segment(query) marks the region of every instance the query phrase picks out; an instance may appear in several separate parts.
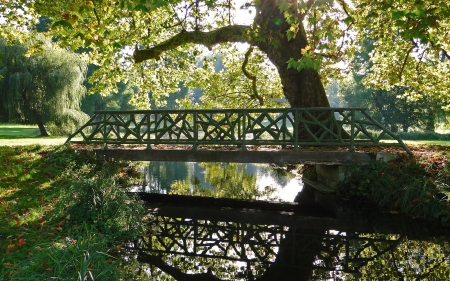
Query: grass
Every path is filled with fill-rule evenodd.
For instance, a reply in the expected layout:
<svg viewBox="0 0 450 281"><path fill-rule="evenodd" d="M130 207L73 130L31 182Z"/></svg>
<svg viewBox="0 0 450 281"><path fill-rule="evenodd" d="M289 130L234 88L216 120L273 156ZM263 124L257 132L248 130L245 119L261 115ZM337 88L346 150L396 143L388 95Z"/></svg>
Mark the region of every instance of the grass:
<svg viewBox="0 0 450 281"><path fill-rule="evenodd" d="M118 280L121 275L119 268L123 261L118 254L116 246L122 241L135 236L140 227L136 223L142 221L139 215L139 203L134 203L116 183L125 162L107 163L94 157L92 153L81 153L65 147L36 145L24 146L17 145L17 134L24 137L34 134L34 129L27 126L2 125L2 140L9 140L8 144L14 146L0 146L0 280ZM12 139L5 139L9 133Z"/></svg>
<svg viewBox="0 0 450 281"><path fill-rule="evenodd" d="M67 139L67 137L56 136L42 137L37 126L14 124L16 123L0 123L0 146L20 146L39 145L43 146L54 145L60 145L64 144Z"/></svg>
<svg viewBox="0 0 450 281"><path fill-rule="evenodd" d="M433 145L446 146L450 146L450 141L442 140L403 140L405 144L415 146L423 145L427 145L431 146Z"/></svg>

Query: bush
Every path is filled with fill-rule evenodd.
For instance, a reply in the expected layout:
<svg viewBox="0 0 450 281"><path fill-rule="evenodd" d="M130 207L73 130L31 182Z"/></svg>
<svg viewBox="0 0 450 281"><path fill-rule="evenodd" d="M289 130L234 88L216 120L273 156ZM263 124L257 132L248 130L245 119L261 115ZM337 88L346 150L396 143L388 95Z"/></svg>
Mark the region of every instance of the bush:
<svg viewBox="0 0 450 281"><path fill-rule="evenodd" d="M434 132L406 132L408 133L403 132L399 132L398 134L401 139L406 140L436 140L449 141L450 139L450 134L441 134Z"/></svg>
<svg viewBox="0 0 450 281"><path fill-rule="evenodd" d="M438 219L449 215L447 198L448 186L442 183L442 179L449 175L442 175L439 179L430 177L427 172L424 166L418 163L409 161L395 161L391 162L375 161L365 165L353 166L348 169L348 173L345 179L338 187L338 191L341 196L356 200L373 203L385 209L402 212L411 216Z"/></svg>
<svg viewBox="0 0 450 281"><path fill-rule="evenodd" d="M126 192L126 190L117 185L115 179L105 175L92 178L94 179L81 178L73 183L69 188L63 191L59 200L59 206L57 209L64 213L60 214L62 218L70 216L70 220L66 220L72 225L77 226L86 223L96 229L101 233L121 240L126 239L132 239L138 236L143 227L142 220L144 213L144 209L141 203L135 198L131 198Z"/></svg>

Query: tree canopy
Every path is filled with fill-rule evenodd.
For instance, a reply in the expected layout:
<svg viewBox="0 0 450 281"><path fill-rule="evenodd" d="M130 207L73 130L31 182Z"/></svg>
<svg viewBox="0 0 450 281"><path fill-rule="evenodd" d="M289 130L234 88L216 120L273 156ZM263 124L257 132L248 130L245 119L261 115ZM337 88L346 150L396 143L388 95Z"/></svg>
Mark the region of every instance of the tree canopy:
<svg viewBox="0 0 450 281"><path fill-rule="evenodd" d="M442 99L448 99L450 36L450 2L429 0L415 1L403 0L397 1L387 0L374 2L366 0L257 0L253 1L207 0L81 0L58 1L38 0L34 1L13 0L2 3L2 12L11 28L6 28L1 32L12 35L11 29L33 21L33 16L44 15L53 20L48 34L57 37L60 44L76 49L84 48L91 62L102 67L91 77L97 87L92 90L106 93L116 86L116 82L132 80L134 85L140 87L143 94L136 97L134 103L148 106L148 92L152 92L153 98L162 99L169 93L176 91L180 81L190 88L202 88L214 104L204 101L204 107L214 107L217 103L229 106L235 101L245 99L250 100L247 106L284 106L276 104L283 95L292 107L329 106L322 83L339 73L336 63L350 61L355 50L367 35L377 40L370 59L374 65L365 82L373 88L408 87L410 97L429 95ZM215 73L213 63L217 57L211 53L221 55L225 69Z"/></svg>

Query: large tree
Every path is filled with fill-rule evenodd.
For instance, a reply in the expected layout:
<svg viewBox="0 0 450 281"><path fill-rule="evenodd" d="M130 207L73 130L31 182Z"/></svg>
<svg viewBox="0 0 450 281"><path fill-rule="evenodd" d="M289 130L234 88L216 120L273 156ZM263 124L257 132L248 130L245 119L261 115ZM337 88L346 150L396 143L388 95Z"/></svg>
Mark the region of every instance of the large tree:
<svg viewBox="0 0 450 281"><path fill-rule="evenodd" d="M80 111L81 98L86 94L83 82L85 78L86 64L74 53L58 48L42 36L31 38L23 44L17 41L10 45L0 38L0 52L4 54L0 68L0 72L4 78L0 80L0 106L5 118L9 121L17 121L28 124L37 124L43 137L48 135L45 125L51 124L55 133L68 133L81 124L86 120L86 115ZM37 40L40 44L41 52L31 55L30 48Z"/></svg>
<svg viewBox="0 0 450 281"><path fill-rule="evenodd" d="M404 84L422 95L435 94L442 96L446 94L436 81L448 78L449 22L450 7L447 1L400 1L336 0L244 0L240 1L222 0L80 0L58 1L38 0L34 1L12 0L2 4L13 8L2 12L22 25L30 18L13 18L14 11L26 4L28 14L36 13L50 17L53 21L50 33L57 35L60 43L68 45L75 49L82 47L88 48L91 59L101 67L92 78L97 81L97 88L106 93L115 86L117 81L130 79L146 93L151 90L153 98L164 97L169 93L176 91L180 81L184 81L186 86L206 89L205 95L229 105L233 98L245 98L255 101L248 106L270 106L283 95L292 107L329 106L322 83L332 73L337 71L335 64L353 53L352 41L358 40L368 33L378 40L372 59L379 67L374 70L374 76L366 81L378 87L387 87ZM211 61L217 56L205 55L209 50L223 56L225 70L215 74ZM149 105L144 93L134 102ZM203 59L201 66L198 62L199 57ZM250 21L242 21L250 15Z"/></svg>

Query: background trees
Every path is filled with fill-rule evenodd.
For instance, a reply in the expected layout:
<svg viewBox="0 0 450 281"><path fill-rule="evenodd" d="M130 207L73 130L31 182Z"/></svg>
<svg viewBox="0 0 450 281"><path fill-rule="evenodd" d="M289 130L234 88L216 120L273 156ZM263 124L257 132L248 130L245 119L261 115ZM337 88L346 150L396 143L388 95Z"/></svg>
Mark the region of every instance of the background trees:
<svg viewBox="0 0 450 281"><path fill-rule="evenodd" d="M375 119L394 132L401 130L406 133L411 129L418 130L435 131L439 119L443 116L447 115L443 108L449 104L445 98L441 98L433 94L416 94L419 89L415 89L408 86L394 85L386 89L364 84L365 81L374 75L378 68L371 60L371 56L374 52L376 48L376 40L368 37L366 37L354 55L352 62L352 70L348 77L337 86L338 90L334 87L329 87L328 92L334 92L333 98L336 99L336 92L339 92L342 104L346 106L368 108Z"/></svg>
<svg viewBox="0 0 450 281"><path fill-rule="evenodd" d="M180 86L203 89L203 96L196 106L212 107L211 100L222 107L286 106L271 102L286 98L292 107L329 106L321 84L330 80L340 72L336 62L347 62L350 67L356 68L351 62L356 51L360 50L367 37L373 39L373 48L365 61L371 64L371 72L366 72L361 82L370 89L388 91L402 89L401 95L408 103L422 98L440 106L449 100L449 27L450 3L427 0L414 1L402 0L398 1L340 0L335 1L319 0L239 1L220 0L216 1L202 0L125 0L83 1L73 0L56 3L46 0L35 1L13 0L0 4L0 10L8 20L0 32L12 38L14 28L33 24L33 19L46 14L51 20L51 27L47 34L58 38L58 43L76 50L83 48L90 61L100 67L91 78L96 85L90 90L104 94L114 92L118 81L129 82L140 90L140 95L134 95L130 101L143 108L148 108L150 94L155 101L167 99L167 93L177 93ZM224 69L218 72L214 72L214 58L223 57Z"/></svg>
<svg viewBox="0 0 450 281"><path fill-rule="evenodd" d="M85 93L84 81L86 69L86 64L74 53L58 48L43 36L36 36L21 44L18 40L12 45L7 45L4 39L0 39L0 51L3 55L2 64L0 72L4 78L0 80L0 97L3 115L3 119L22 122L28 124L37 124L43 137L48 135L44 125L51 126L53 132L61 134L68 133L85 120L86 115L80 111L81 100ZM29 54L37 43L41 51L35 54Z"/></svg>

